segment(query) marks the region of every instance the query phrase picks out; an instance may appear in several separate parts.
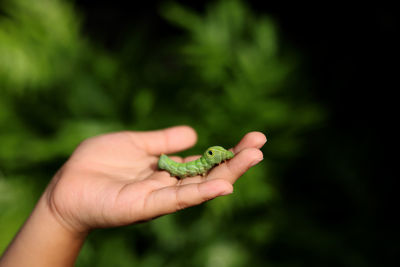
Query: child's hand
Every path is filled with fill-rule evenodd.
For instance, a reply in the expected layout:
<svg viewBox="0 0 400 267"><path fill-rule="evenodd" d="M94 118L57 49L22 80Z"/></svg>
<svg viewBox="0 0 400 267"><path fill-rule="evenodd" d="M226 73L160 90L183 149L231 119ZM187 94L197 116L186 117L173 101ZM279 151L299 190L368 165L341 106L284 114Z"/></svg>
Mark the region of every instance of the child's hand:
<svg viewBox="0 0 400 267"><path fill-rule="evenodd" d="M263 156L260 149L266 141L265 136L257 131L246 135L233 150L236 156L226 163L216 167L204 178L199 176L179 180L166 172L157 170L158 156L162 153L169 154L188 148L196 142L196 133L189 127L181 126L153 132L122 132L90 138L82 143L55 176L25 223L0 259L0 267L15 266L73 266L89 230L98 227L109 227L129 224L149 219L200 203L219 196L231 193L233 183L250 167L261 161ZM197 157L193 156L184 160L177 157L171 157L177 161L190 161Z"/></svg>
<svg viewBox="0 0 400 267"><path fill-rule="evenodd" d="M195 205L219 196L232 193L233 189L232 185L247 169L261 161L263 156L259 149L265 144L266 138L262 133L254 132L247 134L234 149L235 157L226 163L216 167L205 178L198 176L179 180L166 172L157 170L158 155L174 153L188 148L196 143L196 134L192 128L181 126L158 131L146 132L122 132L104 135L88 139L80 145L56 175L45 193L48 205L50 209L60 223L66 228L75 232L86 232L92 228L124 225L149 219ZM192 161L196 156L185 159L171 157L177 161Z"/></svg>

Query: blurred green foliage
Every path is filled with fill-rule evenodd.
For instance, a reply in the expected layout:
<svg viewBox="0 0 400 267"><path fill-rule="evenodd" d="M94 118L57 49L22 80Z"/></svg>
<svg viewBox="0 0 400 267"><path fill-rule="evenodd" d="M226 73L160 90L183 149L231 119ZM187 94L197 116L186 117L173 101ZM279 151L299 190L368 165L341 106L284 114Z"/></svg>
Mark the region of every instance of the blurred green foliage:
<svg viewBox="0 0 400 267"><path fill-rule="evenodd" d="M50 178L83 139L101 133L120 130L146 130L181 124L192 125L199 132L199 141L196 147L183 154L197 153L213 143L227 147L234 146L246 132L256 130L264 132L270 138L264 150L265 159L262 164L252 169L237 182L234 195L224 198L143 224L115 229L97 230L88 238L76 266L243 266L249 264L259 266L265 263L263 252L272 242L277 227L285 219L280 211L280 196L275 187L281 174L280 160L295 157L302 145L300 135L322 120L321 109L309 101L307 94L294 85L298 58L294 52L281 44L277 25L269 16L257 16L240 1L217 1L200 14L175 3L164 4L160 10L164 18L179 29L180 35L171 37L150 53L146 53L146 42L140 38L140 34L127 37L119 52L108 51L98 43L88 40L81 31L81 15L70 3L63 1L38 0L34 1L15 0L2 2L0 17L0 250L3 251L28 214Z"/></svg>

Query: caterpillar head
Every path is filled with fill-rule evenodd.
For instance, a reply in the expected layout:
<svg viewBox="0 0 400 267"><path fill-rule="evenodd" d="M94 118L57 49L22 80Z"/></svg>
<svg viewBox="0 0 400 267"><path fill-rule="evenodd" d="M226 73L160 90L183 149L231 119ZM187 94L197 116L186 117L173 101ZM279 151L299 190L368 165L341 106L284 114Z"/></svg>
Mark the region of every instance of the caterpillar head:
<svg viewBox="0 0 400 267"><path fill-rule="evenodd" d="M234 157L234 153L223 148L224 147L218 146L212 146L205 151L204 155L203 155L207 162L213 165L216 164L218 164L225 160L230 159Z"/></svg>

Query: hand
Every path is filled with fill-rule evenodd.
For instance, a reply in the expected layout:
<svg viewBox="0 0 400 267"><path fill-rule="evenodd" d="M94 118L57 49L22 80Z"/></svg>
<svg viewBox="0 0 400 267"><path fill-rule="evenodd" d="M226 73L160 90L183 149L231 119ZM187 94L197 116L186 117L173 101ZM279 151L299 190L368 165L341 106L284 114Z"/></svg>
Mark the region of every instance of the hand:
<svg viewBox="0 0 400 267"><path fill-rule="evenodd" d="M161 153L168 154L177 152L188 148L194 145L197 139L195 131L191 128L186 126L179 126L157 131L143 132L119 132L90 138L81 143L70 158L54 177L45 193L48 205L57 220L69 230L76 232L86 232L94 228L120 226L151 219L158 216L174 212L187 207L196 205L216 197L232 193L233 189L232 185L243 173L263 159L262 153L259 149L265 144L266 138L262 133L256 132L247 133L233 150L235 157L227 162L216 167L205 177L197 176L179 180L168 173L157 169L158 158ZM170 157L176 161L184 162L193 160L200 156L193 156L184 159L177 157Z"/></svg>

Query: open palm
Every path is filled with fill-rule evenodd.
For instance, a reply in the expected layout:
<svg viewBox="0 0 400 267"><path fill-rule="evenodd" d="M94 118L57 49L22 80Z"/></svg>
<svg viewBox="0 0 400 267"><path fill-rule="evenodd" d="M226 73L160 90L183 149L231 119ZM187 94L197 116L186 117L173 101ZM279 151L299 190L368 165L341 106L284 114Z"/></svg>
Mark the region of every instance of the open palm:
<svg viewBox="0 0 400 267"><path fill-rule="evenodd" d="M232 184L249 168L262 160L262 154L259 149L265 144L266 138L262 133L256 132L248 133L237 145L233 150L235 157L229 161L214 168L205 178L198 176L179 180L168 173L157 169L157 163L159 155L173 153L186 149L194 145L196 141L196 134L192 128L185 126L179 126L157 131L143 132L121 132L103 135L88 139L79 145L71 157L56 175L46 191L49 207L63 225L74 231L87 231L93 228L119 226L149 219L195 205L219 196L232 193L233 189ZM184 159L177 157L171 157L177 161L184 162L192 160L200 156L193 156Z"/></svg>

